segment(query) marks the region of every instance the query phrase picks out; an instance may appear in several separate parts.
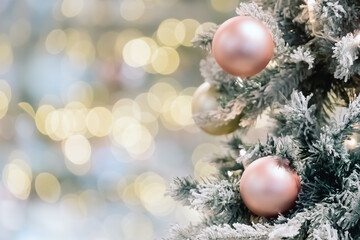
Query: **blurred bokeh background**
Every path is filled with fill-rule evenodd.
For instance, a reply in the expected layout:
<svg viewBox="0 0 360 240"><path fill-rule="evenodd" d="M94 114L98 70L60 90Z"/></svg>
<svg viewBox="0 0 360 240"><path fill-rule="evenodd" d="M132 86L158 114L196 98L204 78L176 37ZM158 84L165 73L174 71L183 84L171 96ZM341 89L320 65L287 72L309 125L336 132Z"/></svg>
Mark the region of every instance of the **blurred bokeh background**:
<svg viewBox="0 0 360 240"><path fill-rule="evenodd" d="M170 225L178 223L183 225L198 221L199 216L195 211L183 207L164 194L173 177L191 175L197 178L205 177L216 171L203 158L213 152L220 151L219 142L226 139L208 136L195 127L191 115L192 92L203 82L199 72L199 61L206 55L200 50L192 47L191 40L195 34L234 15L238 0L0 0L0 219L0 239L33 240L79 239L98 240L147 240L164 237Z"/></svg>

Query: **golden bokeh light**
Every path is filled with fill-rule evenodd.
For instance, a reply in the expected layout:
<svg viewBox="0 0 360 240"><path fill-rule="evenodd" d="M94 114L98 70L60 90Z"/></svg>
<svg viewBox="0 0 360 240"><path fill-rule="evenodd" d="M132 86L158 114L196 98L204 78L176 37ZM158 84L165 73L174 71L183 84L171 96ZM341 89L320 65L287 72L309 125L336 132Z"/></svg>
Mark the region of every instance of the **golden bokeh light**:
<svg viewBox="0 0 360 240"><path fill-rule="evenodd" d="M172 131L176 131L182 129L182 126L179 125L173 117L172 113L171 112L174 100L175 101L177 97L178 96L172 96L174 97L167 98L166 101L164 101L162 109L162 113L160 117L162 124L168 129Z"/></svg>
<svg viewBox="0 0 360 240"><path fill-rule="evenodd" d="M0 91L0 119L3 118L6 114L8 110L9 100L5 94L4 92Z"/></svg>
<svg viewBox="0 0 360 240"><path fill-rule="evenodd" d="M358 144L357 137L355 136L351 136L350 138L345 140L344 144L346 148L346 149L351 150L355 149L356 148Z"/></svg>
<svg viewBox="0 0 360 240"><path fill-rule="evenodd" d="M12 97L11 88L9 84L4 80L0 80L0 91L4 93L5 94L7 99L10 101Z"/></svg>
<svg viewBox="0 0 360 240"><path fill-rule="evenodd" d="M91 161L88 161L83 164L80 165L71 161L67 158L65 158L65 165L68 170L73 174L78 176L82 176L86 174L90 171L92 164L91 166Z"/></svg>
<svg viewBox="0 0 360 240"><path fill-rule="evenodd" d="M135 21L142 17L145 11L145 5L143 1L141 0L125 0L121 2L120 7L120 15L127 21Z"/></svg>
<svg viewBox="0 0 360 240"><path fill-rule="evenodd" d="M68 103L65 108L65 111L69 113L68 115L70 119L70 134L76 135L75 134L85 135L87 131L86 124L86 119L88 112L88 110L83 103L75 101Z"/></svg>
<svg viewBox="0 0 360 240"><path fill-rule="evenodd" d="M102 137L107 135L111 132L113 120L112 114L107 108L103 107L97 107L90 110L86 118L86 125L88 129L91 134L98 137Z"/></svg>
<svg viewBox="0 0 360 240"><path fill-rule="evenodd" d="M141 118L140 122L148 129L152 136L156 136L159 130L159 126L158 122L157 117L155 117L152 113L146 112L142 112L141 114Z"/></svg>
<svg viewBox="0 0 360 240"><path fill-rule="evenodd" d="M74 17L80 14L83 9L84 5L84 0L63 0L62 4L61 5L61 11L64 16L69 18Z"/></svg>
<svg viewBox="0 0 360 240"><path fill-rule="evenodd" d="M152 137L148 130L143 126L135 119L131 117L123 117L116 120L114 124L112 135L116 143L126 148L134 151L138 151L140 153L146 151L150 146L152 142ZM131 148L135 146L135 149Z"/></svg>
<svg viewBox="0 0 360 240"><path fill-rule="evenodd" d="M136 39L134 38L139 38L143 35L142 34L139 30L135 29L126 29L118 34L116 40L115 46L115 50L117 57L121 57L122 55L124 46L131 40Z"/></svg>
<svg viewBox="0 0 360 240"><path fill-rule="evenodd" d="M83 103L86 107L90 107L93 101L94 96L94 92L92 87L87 83L82 81L76 81L68 88L67 97L67 101L70 102L76 101L79 102Z"/></svg>
<svg viewBox="0 0 360 240"><path fill-rule="evenodd" d="M94 61L95 57L95 48L90 40L81 40L72 45L72 47L67 51L67 55L70 61L73 65L75 65L80 68L85 68Z"/></svg>
<svg viewBox="0 0 360 240"><path fill-rule="evenodd" d="M138 67L146 65L149 61L151 56L151 49L147 42L143 39L139 38L141 39L135 39L130 41L124 46L123 53L123 58L125 62L129 65L133 67Z"/></svg>
<svg viewBox="0 0 360 240"><path fill-rule="evenodd" d="M166 183L164 178L155 173L150 172L146 172L138 176L135 181L135 189L136 193L139 197L144 207L150 212L156 216L165 216L170 214L174 210L175 204L174 200L170 196L166 196L167 187L168 187Z"/></svg>
<svg viewBox="0 0 360 240"><path fill-rule="evenodd" d="M164 103L167 99L176 97L177 95L177 91L174 87L174 86L166 82L159 82L155 84L149 89L149 93L153 96L148 98L150 107L155 111L160 112L162 112L162 108Z"/></svg>
<svg viewBox="0 0 360 240"><path fill-rule="evenodd" d="M186 29L184 24L180 21L172 18L173 19L167 19L162 22L159 26L158 30L157 31L157 38L163 45L172 47L176 47L182 43L184 41L186 33Z"/></svg>
<svg viewBox="0 0 360 240"><path fill-rule="evenodd" d="M123 202L128 206L131 207L139 205L141 203L139 197L136 192L135 189L135 185L133 182L125 184L124 185L121 181L118 186L118 193Z"/></svg>
<svg viewBox="0 0 360 240"><path fill-rule="evenodd" d="M13 63L13 53L11 45L9 39L3 36L0 36L0 74L4 74L5 73L9 70Z"/></svg>
<svg viewBox="0 0 360 240"><path fill-rule="evenodd" d="M141 109L139 105L135 101L131 99L124 98L119 100L113 105L112 112L112 113L115 119L123 117L128 116L135 118L136 120L140 120L141 118Z"/></svg>
<svg viewBox="0 0 360 240"><path fill-rule="evenodd" d="M185 28L185 35L181 43L182 45L187 46L189 47L193 45L192 42L191 42L195 35L196 31L196 30L200 25L200 24L197 20L193 19L186 19L181 21L183 25ZM180 24L176 26L182 28L182 25ZM183 30L179 29L181 30L176 30L176 32L180 32Z"/></svg>
<svg viewBox="0 0 360 240"><path fill-rule="evenodd" d="M192 116L192 96L180 96L176 98L175 98L171 105L170 112L171 115L175 122L180 125L183 126L193 125L194 123Z"/></svg>
<svg viewBox="0 0 360 240"><path fill-rule="evenodd" d="M31 187L32 176L31 169L27 163L23 160L19 159L15 159L9 163L4 167L2 176L4 184L9 191L14 196L19 199L24 200L28 198L30 193Z"/></svg>
<svg viewBox="0 0 360 240"><path fill-rule="evenodd" d="M33 118L37 117L36 116L36 114L33 108L29 103L25 102L21 102L17 105L21 108Z"/></svg>
<svg viewBox="0 0 360 240"><path fill-rule="evenodd" d="M195 148L192 154L192 162L194 165L198 162L203 162L207 159L206 158L211 156L211 155L220 151L219 146L215 144L209 143L202 143Z"/></svg>
<svg viewBox="0 0 360 240"><path fill-rule="evenodd" d="M194 175L197 179L201 179L210 178L214 176L218 171L218 170L216 167L211 164L207 162L200 161L196 163L194 169Z"/></svg>
<svg viewBox="0 0 360 240"><path fill-rule="evenodd" d="M152 68L158 73L165 75L171 74L175 72L179 66L180 60L180 59L179 55L175 49L168 47L161 47L157 49L152 57Z"/></svg>
<svg viewBox="0 0 360 240"><path fill-rule="evenodd" d="M55 111L55 109L53 106L49 105L42 105L37 109L35 117L35 121L37 128L42 134L47 135L46 126L46 120L48 116L51 112Z"/></svg>
<svg viewBox="0 0 360 240"><path fill-rule="evenodd" d="M63 212L65 214L71 219L78 220L76 219L81 219L87 216L87 208L84 201L79 195L75 194L66 194L61 198L60 203L60 208Z"/></svg>
<svg viewBox="0 0 360 240"><path fill-rule="evenodd" d="M49 173L41 173L35 177L35 188L37 195L38 193L39 198L46 202L51 203L55 203L59 199L61 192L61 187L59 182L55 176Z"/></svg>
<svg viewBox="0 0 360 240"><path fill-rule="evenodd" d="M161 111L161 103L158 97L155 95L149 92L145 93L142 93L137 96L134 101L140 106L141 106L141 109L142 110L140 111L150 113L145 115L147 116L142 116L141 119L147 121L147 120L152 121L147 117L152 117L148 114L150 114L156 118L157 118L159 114ZM146 119L143 118L145 117Z"/></svg>
<svg viewBox="0 0 360 240"><path fill-rule="evenodd" d="M64 143L63 149L66 157L69 161L77 165L82 165L88 162L89 162L91 155L91 146L88 140L84 136L80 135L73 135L75 136L70 136Z"/></svg>
<svg viewBox="0 0 360 240"><path fill-rule="evenodd" d="M57 54L64 50L67 44L67 36L65 32L63 30L59 29L53 29L48 35L45 42L45 46L47 51L52 54Z"/></svg>
<svg viewBox="0 0 360 240"><path fill-rule="evenodd" d="M59 109L51 112L47 115L45 122L45 129L46 133L51 139L55 141L59 141L68 138L73 132L74 118L73 114L65 109Z"/></svg>
<svg viewBox="0 0 360 240"><path fill-rule="evenodd" d="M211 0L211 6L212 6L214 10L221 12L230 12L234 11L234 10L237 6L239 2L238 0Z"/></svg>

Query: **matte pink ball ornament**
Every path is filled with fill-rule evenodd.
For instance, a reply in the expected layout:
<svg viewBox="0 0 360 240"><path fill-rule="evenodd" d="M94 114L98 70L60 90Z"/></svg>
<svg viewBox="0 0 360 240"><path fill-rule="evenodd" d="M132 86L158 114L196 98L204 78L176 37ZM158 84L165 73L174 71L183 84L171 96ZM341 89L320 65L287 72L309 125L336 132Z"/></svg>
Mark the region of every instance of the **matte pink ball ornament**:
<svg viewBox="0 0 360 240"><path fill-rule="evenodd" d="M296 172L289 165L289 160L279 158L275 156L268 156L256 160L246 167L240 180L240 191L241 197L247 207L256 215L270 218L271 217L276 217L279 213L283 213L291 209L295 204L300 188L300 178Z"/></svg>
<svg viewBox="0 0 360 240"><path fill-rule="evenodd" d="M238 76L242 78L252 76L258 73L264 69L272 58L274 53L274 44L272 36L268 28L259 20L255 18L247 16L237 16L226 21L219 27L214 36L212 44L212 52L217 62L224 71L235 76Z"/></svg>

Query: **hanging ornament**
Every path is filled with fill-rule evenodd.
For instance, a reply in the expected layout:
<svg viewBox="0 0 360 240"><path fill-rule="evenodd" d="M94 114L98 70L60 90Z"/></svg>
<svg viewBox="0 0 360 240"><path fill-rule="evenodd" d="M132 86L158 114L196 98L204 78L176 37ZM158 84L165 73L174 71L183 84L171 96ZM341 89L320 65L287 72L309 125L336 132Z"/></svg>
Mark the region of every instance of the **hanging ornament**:
<svg viewBox="0 0 360 240"><path fill-rule="evenodd" d="M244 78L255 75L264 69L272 58L274 51L274 43L269 29L259 20L255 18L247 16L238 16L230 19L225 22L219 27L214 36L212 44L212 52L217 62L222 68L225 71L230 74Z"/></svg>
<svg viewBox="0 0 360 240"><path fill-rule="evenodd" d="M246 167L240 180L240 192L242 199L247 207L256 215L266 217L275 217L280 213L286 212L293 207L297 198L300 188L300 178L296 172L289 165L289 160L279 158L275 156L268 156L256 160Z"/></svg>
<svg viewBox="0 0 360 240"><path fill-rule="evenodd" d="M194 94L192 102L192 111L193 115L203 114L210 113L213 111L218 111L219 105L216 99L221 95L216 89L209 84L210 83L205 82L197 88ZM203 125L199 126L203 131L209 134L214 135L222 135L230 133L234 131L238 128L239 116L234 119L230 121L224 123L220 123L216 121L211 122L211 121Z"/></svg>

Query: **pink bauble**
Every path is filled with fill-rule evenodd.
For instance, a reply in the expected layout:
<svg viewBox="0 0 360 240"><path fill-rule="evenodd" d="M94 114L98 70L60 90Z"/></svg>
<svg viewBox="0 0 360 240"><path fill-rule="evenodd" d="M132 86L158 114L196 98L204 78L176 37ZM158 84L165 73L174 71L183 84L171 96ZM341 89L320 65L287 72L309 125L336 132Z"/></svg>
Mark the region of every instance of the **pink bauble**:
<svg viewBox="0 0 360 240"><path fill-rule="evenodd" d="M267 156L254 161L246 168L240 180L240 191L241 197L247 207L256 215L266 217L274 217L279 214L287 211L293 207L297 198L300 188L300 178L296 172L289 165L289 160L279 158L275 156Z"/></svg>
<svg viewBox="0 0 360 240"><path fill-rule="evenodd" d="M212 44L212 52L217 62L224 71L230 74L241 77L247 77L255 75L264 69L272 58L274 53L274 43L269 29L259 20L255 18L247 16L238 16L230 19L225 22L219 27L214 36Z"/></svg>

